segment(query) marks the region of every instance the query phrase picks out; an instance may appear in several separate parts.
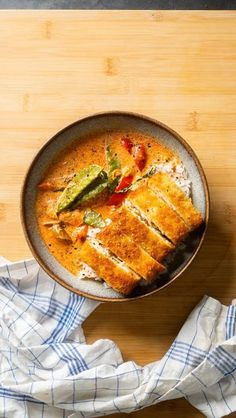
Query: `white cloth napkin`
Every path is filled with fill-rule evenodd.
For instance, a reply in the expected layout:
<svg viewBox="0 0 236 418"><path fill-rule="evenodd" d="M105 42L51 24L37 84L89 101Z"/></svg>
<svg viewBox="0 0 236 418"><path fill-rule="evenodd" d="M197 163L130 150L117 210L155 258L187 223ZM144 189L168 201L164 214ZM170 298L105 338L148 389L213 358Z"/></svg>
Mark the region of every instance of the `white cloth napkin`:
<svg viewBox="0 0 236 418"><path fill-rule="evenodd" d="M205 296L192 312L165 356L160 360L142 367L131 361L124 363L120 351L114 342L101 339L90 345L86 344L81 325L87 316L97 307L98 303L78 296L68 291L49 278L34 260L11 264L3 260L0 272L0 417L11 418L39 418L92 417L121 412L131 412L165 400L184 397L207 417L216 418L224 416L236 410L236 308L234 304L226 307L216 300Z"/></svg>

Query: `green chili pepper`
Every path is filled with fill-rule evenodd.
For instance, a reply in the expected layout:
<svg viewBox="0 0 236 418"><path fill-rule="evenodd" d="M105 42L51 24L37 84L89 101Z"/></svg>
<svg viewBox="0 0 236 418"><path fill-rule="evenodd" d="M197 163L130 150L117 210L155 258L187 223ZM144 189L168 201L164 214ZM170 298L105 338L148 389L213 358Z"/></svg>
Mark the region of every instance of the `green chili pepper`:
<svg viewBox="0 0 236 418"><path fill-rule="evenodd" d="M115 189L119 182L120 176L121 178L121 173L120 171L121 165L119 160L116 155L112 153L109 145L107 145L106 148L106 157L108 168L108 187L111 193ZM117 169L117 173L116 175L116 171Z"/></svg>
<svg viewBox="0 0 236 418"><path fill-rule="evenodd" d="M56 212L59 213L68 208L73 204L89 185L91 185L99 176L102 171L101 167L97 165L90 165L90 166L82 169L76 174L74 176L72 180L68 184L59 198L57 204L57 208Z"/></svg>

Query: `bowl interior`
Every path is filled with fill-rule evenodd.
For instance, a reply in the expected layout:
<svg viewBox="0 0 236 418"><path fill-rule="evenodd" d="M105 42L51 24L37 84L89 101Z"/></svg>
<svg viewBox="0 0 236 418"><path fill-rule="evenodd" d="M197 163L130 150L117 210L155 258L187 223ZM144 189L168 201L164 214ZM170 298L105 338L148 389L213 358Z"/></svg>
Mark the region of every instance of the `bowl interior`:
<svg viewBox="0 0 236 418"><path fill-rule="evenodd" d="M136 114L114 112L96 115L83 119L67 127L54 136L38 153L30 167L25 180L22 196L22 218L27 240L35 257L48 274L64 286L71 290L92 298L100 300L111 300L115 301L131 299L152 293L164 286L180 274L190 262L200 246L208 218L208 194L206 182L202 169L195 155L187 144L174 132L160 123ZM199 229L193 232L169 260L167 272L163 274L150 286L140 286L128 299L109 288L105 288L100 282L89 280L79 280L61 265L48 250L40 235L37 223L35 206L37 186L51 162L59 153L74 141L94 132L102 131L110 129L135 129L150 135L178 154L188 172L192 185L192 196L194 204L202 214L205 222Z"/></svg>

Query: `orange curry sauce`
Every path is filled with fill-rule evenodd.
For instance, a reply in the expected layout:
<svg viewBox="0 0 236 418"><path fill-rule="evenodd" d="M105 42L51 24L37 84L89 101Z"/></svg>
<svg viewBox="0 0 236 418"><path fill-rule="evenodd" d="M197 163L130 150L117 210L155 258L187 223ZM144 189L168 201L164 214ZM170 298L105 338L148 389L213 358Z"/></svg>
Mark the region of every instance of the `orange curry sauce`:
<svg viewBox="0 0 236 418"><path fill-rule="evenodd" d="M98 164L106 170L105 145L108 142L113 153L115 153L121 162L122 174L127 175L132 174L134 178L141 177L148 169L151 165L165 163L171 160L178 163L179 161L175 154L170 150L166 148L151 137L136 131L108 131L81 138L76 141L64 151L58 155L56 159L52 161L50 166L42 179L43 182L50 182L52 179L70 175L91 164ZM75 243L58 239L48 226L42 224L53 219L52 205L60 195L61 192L38 190L36 206L36 210L39 228L42 236L49 250L62 265L75 275L80 269L79 251L82 241L78 239ZM96 202L85 207L76 209L74 217L75 219L74 226L82 223L84 213L87 207L93 208L102 215L104 219L109 218L111 213L116 210L118 206L107 205L107 202ZM147 156L144 168L140 171L134 161L132 154L122 144L122 138L129 137L134 145L142 144L145 148L146 156ZM67 215L71 216L71 211L63 212L64 220Z"/></svg>

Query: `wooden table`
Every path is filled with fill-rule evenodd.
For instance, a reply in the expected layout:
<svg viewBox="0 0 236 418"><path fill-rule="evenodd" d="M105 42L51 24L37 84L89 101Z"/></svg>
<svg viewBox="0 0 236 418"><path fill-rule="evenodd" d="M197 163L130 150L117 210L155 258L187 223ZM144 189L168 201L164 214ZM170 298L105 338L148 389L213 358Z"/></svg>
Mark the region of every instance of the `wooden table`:
<svg viewBox="0 0 236 418"><path fill-rule="evenodd" d="M25 11L0 11L0 108L1 112L0 135L1 194L0 199L0 253L12 261L31 256L23 235L19 217L19 197L23 177L33 156L46 140L57 131L82 116L105 110L129 110L142 113L158 119L174 128L189 142L199 156L209 181L211 197L211 219L207 236L202 249L190 268L173 284L154 296L137 302L121 304L104 304L86 321L85 330L89 343L98 338L112 338L118 343L126 360L134 359L140 365L159 359L166 351L189 313L204 294L210 295L227 304L236 294L236 114L236 12L207 12L97 11ZM176 418L197 418L203 416L184 400L177 400L157 405L133 414L137 418L171 417L174 413Z"/></svg>

